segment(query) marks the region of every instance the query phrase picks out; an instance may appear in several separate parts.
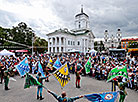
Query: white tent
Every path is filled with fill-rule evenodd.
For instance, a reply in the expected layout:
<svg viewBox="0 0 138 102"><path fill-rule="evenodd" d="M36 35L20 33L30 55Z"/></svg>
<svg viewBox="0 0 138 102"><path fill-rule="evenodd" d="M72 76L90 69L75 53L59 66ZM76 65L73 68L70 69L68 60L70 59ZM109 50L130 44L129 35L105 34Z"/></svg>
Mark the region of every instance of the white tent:
<svg viewBox="0 0 138 102"><path fill-rule="evenodd" d="M0 52L0 56L8 56L12 55L15 56L15 54L5 49L1 51Z"/></svg>
<svg viewBox="0 0 138 102"><path fill-rule="evenodd" d="M73 49L69 51L67 52L81 52L79 50Z"/></svg>
<svg viewBox="0 0 138 102"><path fill-rule="evenodd" d="M97 53L97 51L93 49L88 52L90 53Z"/></svg>

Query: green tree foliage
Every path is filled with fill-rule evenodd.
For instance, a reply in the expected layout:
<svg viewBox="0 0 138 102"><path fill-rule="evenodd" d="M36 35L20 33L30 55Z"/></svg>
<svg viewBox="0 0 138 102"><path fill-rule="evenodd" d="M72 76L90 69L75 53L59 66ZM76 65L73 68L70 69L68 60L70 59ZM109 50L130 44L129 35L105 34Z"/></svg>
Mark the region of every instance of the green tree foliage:
<svg viewBox="0 0 138 102"><path fill-rule="evenodd" d="M36 36L35 35L33 31L30 27L26 27L28 26L23 22L22 22L17 25L19 26L13 27L13 29L11 31L11 32L13 35L13 41L17 42L31 46L32 42L32 36Z"/></svg>
<svg viewBox="0 0 138 102"><path fill-rule="evenodd" d="M11 43L4 40L6 40L16 42L22 44L24 44L31 47L32 45L32 36L34 39L34 46L35 46L39 47L35 49L36 51L37 52L42 53L47 49L43 47L45 46L46 48L48 45L47 41L44 39L39 38L41 37L36 37L34 31L33 32L32 28L28 27L26 23L22 22L20 23L16 26L13 26L12 29L9 29L0 27L0 45L3 46L13 46L17 45L15 46L20 46L20 45L13 43ZM40 47L43 46L42 48Z"/></svg>
<svg viewBox="0 0 138 102"><path fill-rule="evenodd" d="M40 39L40 37L36 37L35 39L34 46L35 46L37 47L33 49L35 49L35 52L43 53L43 52L48 49L46 47L48 46L48 42L44 39Z"/></svg>

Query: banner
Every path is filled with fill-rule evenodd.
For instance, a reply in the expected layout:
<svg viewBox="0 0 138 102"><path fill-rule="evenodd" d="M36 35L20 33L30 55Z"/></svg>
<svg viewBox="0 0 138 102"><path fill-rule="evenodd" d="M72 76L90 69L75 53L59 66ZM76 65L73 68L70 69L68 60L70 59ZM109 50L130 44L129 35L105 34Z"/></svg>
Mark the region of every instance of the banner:
<svg viewBox="0 0 138 102"><path fill-rule="evenodd" d="M91 65L91 57L89 57L89 58L85 65L86 74L90 73Z"/></svg>
<svg viewBox="0 0 138 102"><path fill-rule="evenodd" d="M24 87L25 88L30 88L30 86L37 86L42 84L38 81L37 80L36 78L35 78L31 75L27 73L26 76Z"/></svg>
<svg viewBox="0 0 138 102"><path fill-rule="evenodd" d="M113 102L117 99L118 95L119 92L103 92L105 93L91 94L85 95L83 96L89 100L89 101L94 102Z"/></svg>
<svg viewBox="0 0 138 102"><path fill-rule="evenodd" d="M43 69L39 60L38 65L38 70L41 74L44 78L45 76L45 75L43 71Z"/></svg>
<svg viewBox="0 0 138 102"><path fill-rule="evenodd" d="M25 59L21 61L16 67L17 71L19 72L20 76L24 76L26 73L30 71L29 67L28 60L27 58L23 58Z"/></svg>
<svg viewBox="0 0 138 102"><path fill-rule="evenodd" d="M108 75L107 82L117 77L117 76L121 76L127 78L128 78L127 67L125 66L120 66L122 67L117 67L112 69Z"/></svg>
<svg viewBox="0 0 138 102"><path fill-rule="evenodd" d="M59 59L58 57L53 66L53 67L57 69L59 69L62 65Z"/></svg>
<svg viewBox="0 0 138 102"><path fill-rule="evenodd" d="M52 71L53 69L52 62L53 64L53 62L51 58L50 58L48 62L47 67L49 67Z"/></svg>
<svg viewBox="0 0 138 102"><path fill-rule="evenodd" d="M62 68L60 68L53 73L54 77L57 79L60 84L62 88L69 82L70 78L69 71L68 70L67 63L66 63L62 66L60 67Z"/></svg>

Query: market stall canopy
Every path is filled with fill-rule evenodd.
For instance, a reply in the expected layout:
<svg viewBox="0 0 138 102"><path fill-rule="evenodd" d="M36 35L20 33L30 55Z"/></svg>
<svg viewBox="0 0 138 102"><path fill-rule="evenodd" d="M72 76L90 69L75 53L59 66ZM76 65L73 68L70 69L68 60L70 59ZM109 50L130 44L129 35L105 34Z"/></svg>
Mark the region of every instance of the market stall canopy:
<svg viewBox="0 0 138 102"><path fill-rule="evenodd" d="M15 53L13 53L5 49L1 51L0 52L0 56L8 56L12 55L15 56Z"/></svg>

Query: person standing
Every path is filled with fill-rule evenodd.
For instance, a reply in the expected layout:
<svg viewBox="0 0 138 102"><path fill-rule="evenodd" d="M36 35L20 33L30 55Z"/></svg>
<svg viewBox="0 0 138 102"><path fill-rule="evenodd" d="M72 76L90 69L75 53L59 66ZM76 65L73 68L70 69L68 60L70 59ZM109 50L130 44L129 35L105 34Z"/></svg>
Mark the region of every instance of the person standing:
<svg viewBox="0 0 138 102"><path fill-rule="evenodd" d="M70 98L66 97L66 92L64 90L61 95L62 96L60 96L49 90L47 90L48 92L49 93L55 97L58 101L59 102L73 102L78 99L83 98L85 96L80 96L72 97Z"/></svg>
<svg viewBox="0 0 138 102"><path fill-rule="evenodd" d="M4 75L4 68L5 68L1 62L0 64L0 68L1 76L1 80L0 84L2 84Z"/></svg>
<svg viewBox="0 0 138 102"><path fill-rule="evenodd" d="M8 68L7 70L4 71L4 80L5 86L5 90L10 90L8 87L9 81L9 77L10 73Z"/></svg>
<svg viewBox="0 0 138 102"><path fill-rule="evenodd" d="M37 80L42 84L38 86L37 91L37 99L41 98L39 99L41 100L45 99L42 97L43 85L42 87L43 83L43 79L45 79L49 76L43 77L42 78L41 73L38 73L37 77L36 75ZM40 97L39 95L40 92Z"/></svg>
<svg viewBox="0 0 138 102"><path fill-rule="evenodd" d="M81 64L81 61L80 61L76 64L75 68L76 78L76 88L80 88L80 78L81 80L80 74L83 68Z"/></svg>
<svg viewBox="0 0 138 102"><path fill-rule="evenodd" d="M127 94L127 91L126 93L125 89L127 82L118 82L118 86L120 90L119 93L120 91L120 97L119 102L124 102L125 98Z"/></svg>

